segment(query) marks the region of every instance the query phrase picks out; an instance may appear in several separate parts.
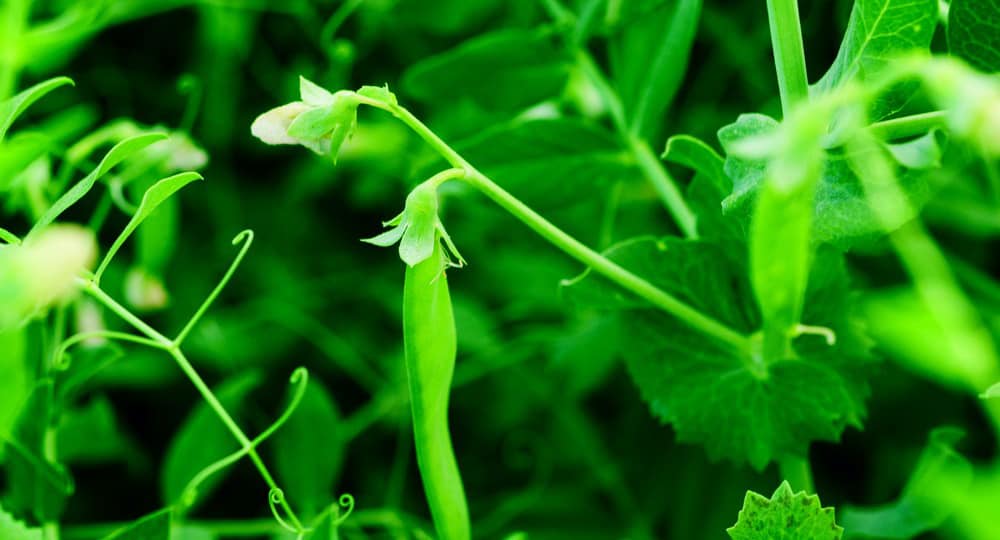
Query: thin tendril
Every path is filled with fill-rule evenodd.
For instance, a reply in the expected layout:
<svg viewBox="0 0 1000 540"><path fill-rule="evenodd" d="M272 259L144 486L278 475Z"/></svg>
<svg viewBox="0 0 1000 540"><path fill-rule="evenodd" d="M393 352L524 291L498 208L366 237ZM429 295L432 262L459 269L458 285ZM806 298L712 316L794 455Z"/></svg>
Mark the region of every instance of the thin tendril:
<svg viewBox="0 0 1000 540"><path fill-rule="evenodd" d="M283 491L279 488L272 488L268 495L268 501L271 512L278 524L287 530L294 533L299 534L303 532L301 528L297 528L289 524L280 514L277 507L284 505L286 502Z"/></svg>
<svg viewBox="0 0 1000 540"><path fill-rule="evenodd" d="M200 79L193 74L187 73L180 77L177 84L177 88L180 93L187 96L187 103L181 120L178 127L178 130L190 133L193 127L201 107L203 95L203 85Z"/></svg>
<svg viewBox="0 0 1000 540"><path fill-rule="evenodd" d="M336 527L343 523L350 516L354 509L355 505L355 499L351 494L345 493L339 496L338 502L339 508L337 509L338 517L333 521L333 525ZM340 516L340 508L346 508L346 511Z"/></svg>
<svg viewBox="0 0 1000 540"><path fill-rule="evenodd" d="M287 421L298 407L304 395L308 382L308 371L303 367L299 367L291 374L290 383L296 385L294 394L280 417L267 429L255 438L247 445L225 457L220 459L203 469L190 480L182 493L181 501L184 506L191 506L197 498L198 487L211 476L231 465L248 454L267 439ZM297 532L300 529L291 529Z"/></svg>
<svg viewBox="0 0 1000 540"><path fill-rule="evenodd" d="M57 351L56 356L52 365L52 369L64 371L71 366L70 357L67 353L70 348L85 341L96 338L102 338L135 343L158 349L165 349L164 345L156 341L151 339L122 332L103 330L86 332L76 334L64 340Z"/></svg>
<svg viewBox="0 0 1000 540"><path fill-rule="evenodd" d="M244 244L219 283L194 314L189 321L174 340L173 345L178 348L183 341L228 283L248 251L254 239L254 234L252 230L247 229L242 231L233 239L232 244L235 245Z"/></svg>

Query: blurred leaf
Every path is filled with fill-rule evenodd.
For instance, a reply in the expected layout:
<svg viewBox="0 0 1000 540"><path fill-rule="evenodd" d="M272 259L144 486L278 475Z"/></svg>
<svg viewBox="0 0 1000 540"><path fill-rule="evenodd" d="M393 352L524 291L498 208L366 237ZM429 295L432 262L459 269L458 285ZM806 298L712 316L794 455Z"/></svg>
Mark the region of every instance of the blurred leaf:
<svg viewBox="0 0 1000 540"><path fill-rule="evenodd" d="M908 168L917 170L939 168L942 164L944 134L939 130L933 130L924 135L906 142L889 144L885 145L896 162Z"/></svg>
<svg viewBox="0 0 1000 540"><path fill-rule="evenodd" d="M103 540L170 540L171 534L171 520L172 508L166 508L143 517L133 523L106 536Z"/></svg>
<svg viewBox="0 0 1000 540"><path fill-rule="evenodd" d="M560 94L568 79L569 59L556 42L556 38L548 30L531 30L514 29L497 31L476 37L449 51L426 59L409 68L403 76L402 88L416 99L430 103L445 104L467 98L487 109L514 112Z"/></svg>
<svg viewBox="0 0 1000 540"><path fill-rule="evenodd" d="M36 101L55 89L68 84L72 85L73 81L66 77L56 77L37 84L0 103L0 143L4 139L12 123L29 107Z"/></svg>
<svg viewBox="0 0 1000 540"><path fill-rule="evenodd" d="M1000 72L1000 18L1000 4L989 0L951 0L948 11L947 32L948 49L951 54L967 61L975 68L990 73Z"/></svg>
<svg viewBox="0 0 1000 540"><path fill-rule="evenodd" d="M625 109L627 122L635 133L645 137L655 133L665 122L664 114L680 88L685 75L701 12L702 0L655 1L630 0L611 4L621 11L610 14L617 31L609 41L612 77Z"/></svg>
<svg viewBox="0 0 1000 540"><path fill-rule="evenodd" d="M26 334L24 329L14 329L0 332L0 371L3 375L0 379L0 448L10 434L13 426L29 393L29 376L26 363Z"/></svg>
<svg viewBox="0 0 1000 540"><path fill-rule="evenodd" d="M826 74L814 85L813 90L822 93L828 93L852 80L870 81L892 61L893 57L909 52L928 51L938 22L938 0L856 0L845 35L836 58ZM899 110L909 98L908 92L887 94L878 100L871 115L876 121Z"/></svg>
<svg viewBox="0 0 1000 540"><path fill-rule="evenodd" d="M495 127L456 145L457 151L482 172L537 210L549 210L567 207L588 200L604 200L603 192L615 182L635 177L637 173L628 154L622 150L615 137L602 128L575 119L540 119L513 122Z"/></svg>
<svg viewBox="0 0 1000 540"><path fill-rule="evenodd" d="M899 177L900 186L908 198L910 212L894 223L888 232L869 207L862 184L850 166L850 159L842 152L827 152L821 178L814 197L813 236L817 243L831 243L844 249L873 240L907 222L931 197L933 192L928 171L906 170ZM718 135L727 155L724 167L727 175L733 180L733 192L723 202L723 210L727 215L749 216L755 197L767 174L767 159L742 157L735 152L739 141L755 137L767 137L777 132L779 123L769 117L758 114L744 114L734 123L722 128Z"/></svg>
<svg viewBox="0 0 1000 540"><path fill-rule="evenodd" d="M986 399L1000 398L1000 383L996 383L981 394L981 398Z"/></svg>
<svg viewBox="0 0 1000 540"><path fill-rule="evenodd" d="M748 367L750 360L745 353L701 334L589 271L565 285L567 298L581 305L622 312L623 326L627 332L623 351L631 376L656 417L674 426L679 441L703 444L710 457L749 463L758 470L779 456L804 455L812 440L836 441L847 424L860 428L867 388L863 373L863 358L849 327L847 286L842 259L833 253L823 252L824 260L815 264L803 319L810 324L834 328L839 338L836 348L817 343L815 338L800 339L794 344L799 358L768 361L768 377L760 380ZM680 300L736 330L748 334L760 326L749 287L744 266L717 263L726 259L725 249L716 244L672 238L638 238L618 244L604 253L607 257Z"/></svg>
<svg viewBox="0 0 1000 540"><path fill-rule="evenodd" d="M830 507L823 508L817 495L808 495L804 492L794 493L786 480L779 486L770 499L751 491L747 492L737 523L726 531L733 540L770 540L785 539L840 540L845 529L836 524L834 517L834 509Z"/></svg>
<svg viewBox="0 0 1000 540"><path fill-rule="evenodd" d="M332 497L332 492L344 458L344 441L341 435L341 423L340 416L334 401L320 381L314 379L309 382L299 406L288 420L274 435L275 468L283 489L290 500L307 518L316 514Z"/></svg>
<svg viewBox="0 0 1000 540"><path fill-rule="evenodd" d="M135 153L140 151L150 145L167 138L166 134L158 133L147 133L128 138L115 145L105 156L94 170L60 197L36 222L29 233L29 236L36 234L50 224L66 210L78 201L90 191L97 179L104 175L113 167Z"/></svg>
<svg viewBox="0 0 1000 540"><path fill-rule="evenodd" d="M0 506L0 538L7 540L43 540L42 528L29 528L23 523L16 520Z"/></svg>
<svg viewBox="0 0 1000 540"><path fill-rule="evenodd" d="M21 515L31 515L41 523L58 521L64 509L67 500L74 490L73 480L66 469L57 463L50 462L45 456L46 432L51 423L53 415L53 386L50 380L36 386L22 411L12 437L7 446L7 461L6 465L9 495L5 502L10 510Z"/></svg>
<svg viewBox="0 0 1000 540"><path fill-rule="evenodd" d="M954 508L935 502L934 491L944 474L953 475L955 482L960 482L959 476L965 476L964 484L968 486L972 480L972 465L955 450L954 446L965 435L961 430L954 428L939 428L931 432L928 443L921 455L918 462L899 499L887 505L868 508L848 506L841 514L840 522L846 531L845 538L879 538L908 539L937 528L948 518Z"/></svg>
<svg viewBox="0 0 1000 540"><path fill-rule="evenodd" d="M69 464L78 463L92 464L105 462L127 456L133 444L120 432L111 402L105 396L97 396L84 406L65 411L60 418L57 435L58 447L58 455L61 461Z"/></svg>
<svg viewBox="0 0 1000 540"><path fill-rule="evenodd" d="M179 500L187 485L201 470L238 449L239 445L230 432L208 404L203 402L197 404L176 432L167 449L161 476L163 499L170 505ZM249 372L223 382L215 391L220 403L232 415L238 417L247 405L246 397L260 382L260 374ZM208 478L199 488L197 500L203 500L218 484L231 468L227 468Z"/></svg>
<svg viewBox="0 0 1000 540"><path fill-rule="evenodd" d="M995 366L981 362L977 355L953 355L945 329L939 324L938 319L911 287L874 291L865 295L862 307L869 333L878 342L879 347L891 353L890 358L906 368L939 383L960 389L981 391L981 381L990 380L995 371Z"/></svg>

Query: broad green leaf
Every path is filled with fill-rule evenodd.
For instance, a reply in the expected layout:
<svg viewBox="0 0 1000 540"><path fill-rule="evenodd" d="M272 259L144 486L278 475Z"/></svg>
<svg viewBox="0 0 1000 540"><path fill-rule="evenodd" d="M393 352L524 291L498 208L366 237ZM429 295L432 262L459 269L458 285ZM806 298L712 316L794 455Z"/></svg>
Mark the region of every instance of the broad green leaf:
<svg viewBox="0 0 1000 540"><path fill-rule="evenodd" d="M938 22L938 0L857 0L852 11L846 32L838 53L831 67L812 89L821 93L828 93L852 80L871 81L890 64L894 57L911 52L928 50ZM894 93L890 92L875 104L872 117L877 120L898 111L909 98L908 92Z"/></svg>
<svg viewBox="0 0 1000 540"><path fill-rule="evenodd" d="M105 156L93 171L63 194L38 220L34 225L28 235L29 237L36 234L53 222L66 210L87 194L98 179L104 175L113 167L139 151L157 142L167 138L166 134L156 133L146 133L127 138L114 146Z"/></svg>
<svg viewBox="0 0 1000 540"><path fill-rule="evenodd" d="M311 380L298 407L285 424L275 433L272 443L275 454L275 466L279 481L288 498L306 517L315 515L332 497L333 489L344 458L344 442L340 433L341 427L340 416L334 401L320 381Z"/></svg>
<svg viewBox="0 0 1000 540"><path fill-rule="evenodd" d="M0 447L4 446L3 441L7 439L29 392L29 376L26 363L26 332L23 328L4 331L0 331L0 373L4 373L0 380Z"/></svg>
<svg viewBox="0 0 1000 540"><path fill-rule="evenodd" d="M492 128L475 137L456 144L457 151L485 174L537 210L548 211L564 208L590 200L603 200L607 189L616 182L635 177L637 173L630 156L619 145L616 138L602 128L582 121L569 119L539 119L513 122Z"/></svg>
<svg viewBox="0 0 1000 540"><path fill-rule="evenodd" d="M179 501L187 485L201 470L238 449L239 445L233 436L207 403L200 402L177 430L166 452L161 478L163 500L170 505ZM231 415L238 415L245 408L247 395L261 382L258 374L251 372L223 382L216 391L219 401ZM199 488L198 499L203 500L218 484L229 469L225 469L207 479Z"/></svg>
<svg viewBox="0 0 1000 540"><path fill-rule="evenodd" d="M402 86L405 92L422 101L443 104L468 98L485 109L514 112L559 94L566 84L569 74L569 59L557 42L557 37L547 30L510 29L498 31L476 37L451 50L424 60L410 68L404 75Z"/></svg>
<svg viewBox="0 0 1000 540"><path fill-rule="evenodd" d="M935 500L934 490L944 475L949 475L949 480L967 488L972 482L972 465L953 448L963 436L962 431L955 428L938 428L930 434L928 445L924 449L911 476L897 501L880 507L846 507L842 513L840 520L846 531L845 538L879 538L908 539L937 528L949 517L954 508Z"/></svg>
<svg viewBox="0 0 1000 540"><path fill-rule="evenodd" d="M136 229L145 220L165 201L182 188L194 181L204 179L200 174L193 172L185 172L160 180L146 191L137 210L106 254L101 264L95 272L95 279L99 279L114 256L128 238Z"/></svg>
<svg viewBox="0 0 1000 540"><path fill-rule="evenodd" d="M899 177L900 186L908 198L910 213L901 216L887 229L875 215L867 202L863 186L851 168L848 157L843 151L828 151L814 198L813 237L817 243L831 243L844 249L869 242L898 227L910 219L933 195L930 171L904 170ZM718 132L719 140L726 151L725 172L733 182L733 192L721 203L725 214L743 219L749 217L756 196L767 175L768 161L763 158L740 157L737 152L740 142L751 137L758 138L772 136L778 131L779 123L769 117L758 114L744 114L734 123L724 127Z"/></svg>
<svg viewBox="0 0 1000 540"><path fill-rule="evenodd" d="M58 455L61 461L69 464L84 463L94 464L107 462L127 456L132 444L121 432L111 403L105 396L97 396L84 406L67 410L61 415L57 429Z"/></svg>
<svg viewBox="0 0 1000 540"><path fill-rule="evenodd" d="M0 538L7 540L43 540L43 533L41 528L29 527L22 522L16 520L0 506Z"/></svg>
<svg viewBox="0 0 1000 540"><path fill-rule="evenodd" d="M949 53L965 60L974 67L982 71L993 73L1000 71L1000 4L989 0L951 0L948 10L947 35Z"/></svg>
<svg viewBox="0 0 1000 540"><path fill-rule="evenodd" d="M53 386L50 380L36 385L22 411L14 431L6 447L6 466L8 486L8 497L4 500L8 508L19 515L31 515L40 522L58 521L62 513L68 498L74 491L73 479L62 465L45 458L46 431L53 418Z"/></svg>
<svg viewBox="0 0 1000 540"><path fill-rule="evenodd" d="M37 84L0 103L0 143L4 138L11 125L28 107L48 93L55 89L68 84L74 84L72 80L66 77L56 77Z"/></svg>
<svg viewBox="0 0 1000 540"><path fill-rule="evenodd" d="M703 444L710 457L749 463L759 470L781 455L804 455L811 440L836 441L847 424L858 428L864 415L863 400L867 394L865 350L851 325L850 302L842 259L831 251L820 252L810 280L803 322L833 328L839 338L836 346L830 347L814 336L802 337L793 343L798 358L769 361L767 379L758 378L750 369L752 357L690 330L687 326L637 298L626 294L603 278L588 272L566 284L565 295L578 305L620 311L627 345L623 350L629 372L656 417L673 426L680 441ZM610 259L695 308L738 331L749 333L759 328L759 318L747 278L745 263L731 258L726 247L711 242L642 238L621 243L605 252Z"/></svg>
<svg viewBox="0 0 1000 540"><path fill-rule="evenodd" d="M141 518L133 523L106 536L101 540L170 540L171 536L171 524L172 508L165 508Z"/></svg>
<svg viewBox="0 0 1000 540"><path fill-rule="evenodd" d="M841 540L844 529L836 524L833 507L823 508L817 495L809 495L804 492L794 493L786 480L779 486L770 499L748 490L737 521L727 532L732 540Z"/></svg>
<svg viewBox="0 0 1000 540"><path fill-rule="evenodd" d="M701 0L657 1L629 0L610 4L616 8L607 13L616 32L609 41L612 78L625 109L626 120L634 132L644 136L654 134L665 121L664 114L676 95L683 81L698 25L702 4Z"/></svg>

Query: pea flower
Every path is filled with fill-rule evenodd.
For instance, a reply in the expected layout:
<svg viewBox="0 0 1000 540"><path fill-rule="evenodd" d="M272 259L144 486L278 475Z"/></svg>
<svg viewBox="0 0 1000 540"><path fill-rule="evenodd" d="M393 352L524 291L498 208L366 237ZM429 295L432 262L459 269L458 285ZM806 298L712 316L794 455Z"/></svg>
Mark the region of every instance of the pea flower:
<svg viewBox="0 0 1000 540"><path fill-rule="evenodd" d="M332 155L335 161L340 148L356 127L358 102L356 93L349 91L342 91L331 93L303 77L300 77L300 101L295 101L272 109L258 116L251 126L251 133L263 142L273 145L303 145L319 155Z"/></svg>
<svg viewBox="0 0 1000 540"><path fill-rule="evenodd" d="M458 252L438 216L438 197L436 191L439 181L432 179L419 185L408 195L403 212L382 225L393 228L377 236L362 241L383 247L389 247L399 242L399 256L408 266L413 267L430 257L433 253L436 241L443 240L450 256L454 256L457 262L448 262L451 266L464 267L465 261Z"/></svg>

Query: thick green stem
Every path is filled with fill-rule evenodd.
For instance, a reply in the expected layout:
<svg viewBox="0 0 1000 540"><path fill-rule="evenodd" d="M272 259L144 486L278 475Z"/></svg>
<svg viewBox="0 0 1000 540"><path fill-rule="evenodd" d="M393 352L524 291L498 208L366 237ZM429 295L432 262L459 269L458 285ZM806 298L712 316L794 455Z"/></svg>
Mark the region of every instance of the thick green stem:
<svg viewBox="0 0 1000 540"><path fill-rule="evenodd" d="M946 111L934 111L926 113L918 114L896 118L875 123L870 126L871 133L878 138L884 140L892 140L922 135L935 128L944 127L946 120Z"/></svg>
<svg viewBox="0 0 1000 540"><path fill-rule="evenodd" d="M780 95L784 116L787 117L795 106L800 102L808 100L809 90L806 66L797 0L768 0L767 5L769 22Z"/></svg>
<svg viewBox="0 0 1000 540"><path fill-rule="evenodd" d="M365 98L358 96L361 102L392 113L422 138L437 152L453 166L467 171L464 179L545 239L570 256L612 281L679 319L699 332L727 343L742 352L749 354L750 342L746 336L707 316L608 259L580 242L551 223L475 168L424 124L405 108Z"/></svg>
<svg viewBox="0 0 1000 540"><path fill-rule="evenodd" d="M804 491L808 493L815 493L815 489L812 477L812 473L808 457L788 456L779 460L779 471L782 479L788 481L794 491Z"/></svg>
<svg viewBox="0 0 1000 540"><path fill-rule="evenodd" d="M279 490L276 482L257 452L252 442L235 421L174 342L148 325L111 297L91 281L78 278L78 286L84 291L154 342L162 346L175 361L196 388L206 402L243 448L247 450L248 455L271 490ZM283 497L280 503L295 528L302 530L302 524Z"/></svg>

